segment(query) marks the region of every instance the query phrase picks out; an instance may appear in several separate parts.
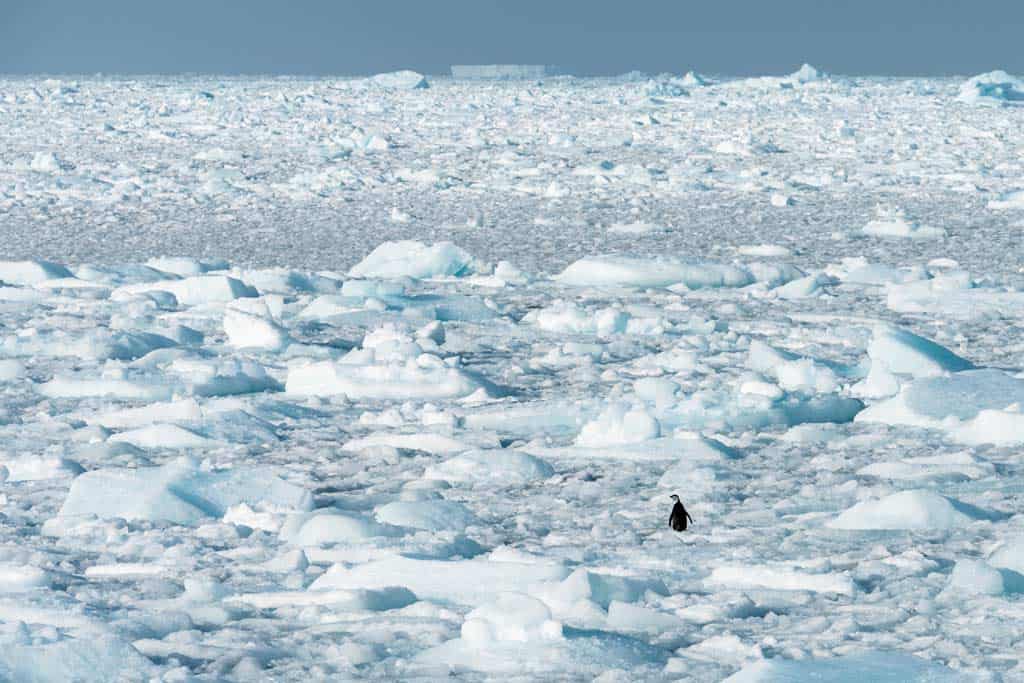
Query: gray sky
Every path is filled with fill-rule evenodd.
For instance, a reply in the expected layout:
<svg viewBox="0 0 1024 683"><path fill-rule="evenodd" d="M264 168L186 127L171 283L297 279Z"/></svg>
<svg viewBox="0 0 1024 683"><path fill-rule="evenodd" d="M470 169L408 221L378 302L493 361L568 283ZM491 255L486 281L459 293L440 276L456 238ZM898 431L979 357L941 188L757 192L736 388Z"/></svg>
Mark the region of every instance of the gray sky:
<svg viewBox="0 0 1024 683"><path fill-rule="evenodd" d="M578 75L617 74L634 69L651 72L695 70L708 73L741 75L787 73L806 61L834 73L912 75L972 74L997 68L1024 74L1024 0L830 0L617 0L377 0L370 2L315 0L0 0L0 73L204 73L363 74L408 67L427 73L446 73L450 63L555 63Z"/></svg>

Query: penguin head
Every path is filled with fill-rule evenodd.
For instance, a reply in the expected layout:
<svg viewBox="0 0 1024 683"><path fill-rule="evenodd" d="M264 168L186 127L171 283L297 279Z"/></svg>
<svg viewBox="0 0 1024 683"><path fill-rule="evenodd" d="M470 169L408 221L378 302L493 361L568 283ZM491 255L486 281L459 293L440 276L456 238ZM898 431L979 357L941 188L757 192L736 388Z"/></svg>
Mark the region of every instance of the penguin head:
<svg viewBox="0 0 1024 683"><path fill-rule="evenodd" d="M673 494L669 497L673 500L677 502L679 502L679 498L678 495L674 494Z"/></svg>

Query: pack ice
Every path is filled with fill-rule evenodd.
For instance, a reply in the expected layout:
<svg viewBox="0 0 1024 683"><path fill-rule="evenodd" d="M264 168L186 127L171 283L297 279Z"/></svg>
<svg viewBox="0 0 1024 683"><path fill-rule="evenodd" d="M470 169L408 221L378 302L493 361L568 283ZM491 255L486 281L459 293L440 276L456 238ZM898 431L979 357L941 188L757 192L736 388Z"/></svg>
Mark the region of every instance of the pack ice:
<svg viewBox="0 0 1024 683"><path fill-rule="evenodd" d="M402 71L361 78L146 77L0 78L0 549L0 681L568 680L573 681L1011 681L1024 679L1020 642L1023 614L1024 279L1017 246L1024 221L1024 139L1020 134L1020 79L1002 72L946 79L847 78L795 63L787 76L709 79L690 72L583 79L509 66L461 71L455 79ZM675 493L694 521L684 533L667 527Z"/></svg>

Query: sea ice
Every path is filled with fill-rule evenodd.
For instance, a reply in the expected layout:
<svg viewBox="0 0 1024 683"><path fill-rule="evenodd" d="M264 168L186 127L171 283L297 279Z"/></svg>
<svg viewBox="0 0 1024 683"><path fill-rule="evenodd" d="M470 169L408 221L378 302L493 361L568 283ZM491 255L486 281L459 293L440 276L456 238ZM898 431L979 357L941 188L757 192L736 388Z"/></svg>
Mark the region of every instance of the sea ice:
<svg viewBox="0 0 1024 683"><path fill-rule="evenodd" d="M223 325L230 344L236 348L263 349L270 351L278 351L288 344L290 340L287 331L273 319L265 303L262 310L248 310L231 306L225 308Z"/></svg>
<svg viewBox="0 0 1024 683"><path fill-rule="evenodd" d="M734 266L709 263L689 262L673 259L645 259L621 256L603 256L583 258L570 265L554 279L566 285L582 286L667 287L674 284L683 284L692 289L707 287L743 287L754 282L755 278L748 270Z"/></svg>
<svg viewBox="0 0 1024 683"><path fill-rule="evenodd" d="M428 479L437 479L452 482L463 482L469 485L483 487L498 487L519 486L551 477L554 473L553 467L545 461L529 454L502 449L496 450L472 450L435 465L427 466L423 476Z"/></svg>
<svg viewBox="0 0 1024 683"><path fill-rule="evenodd" d="M319 510L307 515L292 516L283 525L280 532L283 539L299 546L320 546L341 543L356 543L383 536L398 536L402 534L401 529L385 524L381 524L362 516L341 511Z"/></svg>
<svg viewBox="0 0 1024 683"><path fill-rule="evenodd" d="M157 667L130 644L111 634L82 634L78 637L65 637L59 636L55 639L40 639L35 642L26 635L21 642L5 642L4 648L0 648L0 677L13 681L31 681L35 683L60 683L73 680L83 683L103 683L114 680L146 680L157 673Z"/></svg>
<svg viewBox="0 0 1024 683"><path fill-rule="evenodd" d="M907 425L946 430L958 431L968 440L985 434L976 428L964 427L963 423L974 420L984 411L1004 411L1006 416L988 412L982 423L991 422L999 428L993 435L1012 434L1017 420L1007 407L1024 403L1024 381L1002 371L994 369L976 369L957 372L946 376L924 377L904 386L896 396L869 406L855 417L856 422L872 422L896 425Z"/></svg>
<svg viewBox="0 0 1024 683"><path fill-rule="evenodd" d="M886 325L879 325L874 328L872 339L868 346L868 355L873 364L878 362L895 374L917 377L928 377L971 369L975 367L969 362L936 343L902 329Z"/></svg>
<svg viewBox="0 0 1024 683"><path fill-rule="evenodd" d="M870 236L883 238L926 239L938 239L946 236L946 231L942 228L934 226L923 225L917 221L907 217L902 211L879 207L876 211L876 217L864 226L863 232Z"/></svg>
<svg viewBox="0 0 1024 683"><path fill-rule="evenodd" d="M593 679L599 681L734 680L1017 680L1023 568L1019 448L1024 442L1024 282L1018 248L1024 203L1018 79L1000 72L970 79L838 77L808 67L786 77L706 79L695 74L476 81L397 73L368 78L157 77L1 78L0 238L0 680ZM685 534L667 528L674 492L695 519Z"/></svg>
<svg viewBox="0 0 1024 683"><path fill-rule="evenodd" d="M455 501L439 500L421 500L417 501L394 501L376 509L375 516L381 522L390 525L430 531L451 531L459 533L464 532L468 526L479 524L479 520L463 505Z"/></svg>
<svg viewBox="0 0 1024 683"><path fill-rule="evenodd" d="M115 469L95 470L81 475L75 479L58 515L64 519L87 515L108 518L120 517L125 519L162 520L182 524L197 524L210 517L221 518L229 507L242 503L302 511L312 508L312 498L308 492L279 478L272 470L259 467L208 472L198 469L194 460L183 458L159 467L134 470Z"/></svg>
<svg viewBox="0 0 1024 683"><path fill-rule="evenodd" d="M706 580L707 584L728 586L732 588L752 588L793 591L798 590L845 595L852 595L856 590L855 584L849 576L842 574L811 574L790 569L760 566L724 565L715 568Z"/></svg>
<svg viewBox="0 0 1024 683"><path fill-rule="evenodd" d="M449 276L460 276L472 273L474 260L468 253L448 241L430 245L415 241L385 242L376 248L361 261L349 270L349 276L356 278L399 278L403 277L426 278Z"/></svg>
<svg viewBox="0 0 1024 683"><path fill-rule="evenodd" d="M64 266L46 261L0 261L0 282L12 285L36 285L49 280L73 277L72 273Z"/></svg>
<svg viewBox="0 0 1024 683"><path fill-rule="evenodd" d="M608 406L597 419L584 425L576 441L577 446L594 446L601 447L611 445L634 443L658 438L661 432L658 420L641 407L633 406L622 403L617 403Z"/></svg>
<svg viewBox="0 0 1024 683"><path fill-rule="evenodd" d="M975 76L969 79L961 86L957 99L968 104L993 104L997 105L1012 104L1024 102L1024 82L1002 70L997 70Z"/></svg>
<svg viewBox="0 0 1024 683"><path fill-rule="evenodd" d="M488 386L487 382L459 369L446 366L440 362L420 365L415 359L403 364L385 364L359 365L327 361L294 368L289 371L286 389L289 394L310 395L330 395L343 394L351 399L402 400L413 398L428 400L465 397Z"/></svg>
<svg viewBox="0 0 1024 683"><path fill-rule="evenodd" d="M893 494L879 500L869 500L858 503L827 524L833 529L854 529L867 530L872 529L891 530L914 529L950 529L967 525L978 519L985 519L989 517L985 511L927 490L911 490Z"/></svg>
<svg viewBox="0 0 1024 683"><path fill-rule="evenodd" d="M180 279L121 286L112 293L112 298L121 298L131 295L147 293L153 291L162 291L171 293L179 304L190 306L208 304L225 303L243 297L255 297L259 295L256 289L233 277L222 275L203 275Z"/></svg>
<svg viewBox="0 0 1024 683"><path fill-rule="evenodd" d="M398 71L378 74L368 79L368 82L378 87L400 90L408 90L425 89L429 88L429 83L423 75L411 70L402 70Z"/></svg>
<svg viewBox="0 0 1024 683"><path fill-rule="evenodd" d="M854 683L867 680L880 683L965 683L982 680L969 674L918 657L892 652L861 652L861 653L832 658L796 660L768 659L750 664L725 680L729 683L782 683L811 680L827 683Z"/></svg>
<svg viewBox="0 0 1024 683"><path fill-rule="evenodd" d="M533 585L547 581L556 581L565 578L571 571L561 563L548 560L530 562L482 558L462 560L429 560L406 557L392 557L364 563L349 569L337 563L311 584L313 590L344 588L380 588L390 586L405 586L421 599L472 606L484 603L506 592L527 592Z"/></svg>
<svg viewBox="0 0 1024 683"><path fill-rule="evenodd" d="M555 68L544 65L521 64L487 64L483 65L452 65L450 69L452 77L456 79L485 80L503 80L540 79L556 73Z"/></svg>

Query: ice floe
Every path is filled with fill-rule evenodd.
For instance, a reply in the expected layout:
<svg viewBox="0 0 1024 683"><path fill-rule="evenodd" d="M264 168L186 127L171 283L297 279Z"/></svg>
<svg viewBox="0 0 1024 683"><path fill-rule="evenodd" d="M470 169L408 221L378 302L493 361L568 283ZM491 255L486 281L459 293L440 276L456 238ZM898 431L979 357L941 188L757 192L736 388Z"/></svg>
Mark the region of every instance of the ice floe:
<svg viewBox="0 0 1024 683"><path fill-rule="evenodd" d="M96 470L82 475L75 479L57 518L60 523L68 523L74 518L90 514L104 519L116 517L143 520L161 520L183 524L199 524L204 518L221 518L229 507L242 503L302 511L312 507L311 495L304 489L286 482L269 470L257 468L203 472L192 459L183 458L158 468L145 468L134 471L120 469Z"/></svg>
<svg viewBox="0 0 1024 683"><path fill-rule="evenodd" d="M893 494L879 500L864 501L855 505L830 522L829 526L836 529L887 530L914 529L950 529L967 525L975 520L991 518L991 514L977 508L927 490L911 490Z"/></svg>
<svg viewBox="0 0 1024 683"><path fill-rule="evenodd" d="M706 287L743 287L754 282L755 278L748 270L735 266L709 263L689 262L673 259L644 259L621 256L600 256L581 259L570 265L554 279L564 284L575 286L607 286L612 285L632 287L665 287L675 284L682 284L691 289Z"/></svg>
<svg viewBox="0 0 1024 683"><path fill-rule="evenodd" d="M834 658L795 660L769 659L753 663L726 679L730 683L781 683L785 681L808 680L832 681L842 683L867 680L897 683L965 683L982 679L915 656L890 652L863 652Z"/></svg>
<svg viewBox="0 0 1024 683"><path fill-rule="evenodd" d="M988 104L1003 105L1024 102L1024 81L1001 70L997 70L975 76L969 79L961 86L957 99L968 104Z"/></svg>
<svg viewBox="0 0 1024 683"><path fill-rule="evenodd" d="M349 270L349 276L359 278L398 278L403 277L424 278L465 275L472 272L473 259L468 253L448 241L428 246L420 242L412 241L387 242L377 247L361 261Z"/></svg>

